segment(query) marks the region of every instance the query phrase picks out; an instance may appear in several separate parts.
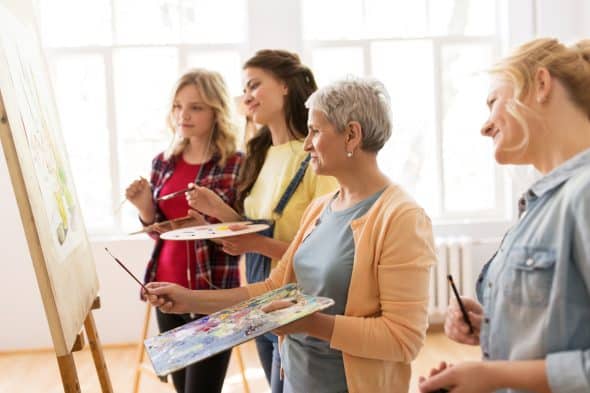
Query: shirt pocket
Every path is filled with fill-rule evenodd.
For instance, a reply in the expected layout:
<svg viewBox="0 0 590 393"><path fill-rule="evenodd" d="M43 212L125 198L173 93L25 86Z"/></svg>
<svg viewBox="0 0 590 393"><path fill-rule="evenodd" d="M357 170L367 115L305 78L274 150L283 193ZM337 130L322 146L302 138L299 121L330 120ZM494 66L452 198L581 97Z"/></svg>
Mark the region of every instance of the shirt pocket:
<svg viewBox="0 0 590 393"><path fill-rule="evenodd" d="M505 284L503 288L505 294L512 303L519 305L542 307L547 305L550 295L555 272L556 254L554 249L539 247L516 247L508 254L508 264L505 277Z"/></svg>

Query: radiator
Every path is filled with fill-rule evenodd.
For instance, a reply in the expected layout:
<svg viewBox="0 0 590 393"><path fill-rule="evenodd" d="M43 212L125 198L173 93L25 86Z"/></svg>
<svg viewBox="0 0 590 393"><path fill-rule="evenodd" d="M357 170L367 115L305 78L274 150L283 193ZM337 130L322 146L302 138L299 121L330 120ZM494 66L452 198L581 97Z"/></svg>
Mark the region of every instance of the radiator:
<svg viewBox="0 0 590 393"><path fill-rule="evenodd" d="M474 241L470 237L450 238L436 238L436 250L438 259L437 263L431 271L430 281L430 285L429 317L430 323L440 323L444 321L444 317L448 306L450 297L454 296L447 280L447 275L451 274L459 292L462 296L475 297L475 278L477 273L473 270L476 268L473 256Z"/></svg>

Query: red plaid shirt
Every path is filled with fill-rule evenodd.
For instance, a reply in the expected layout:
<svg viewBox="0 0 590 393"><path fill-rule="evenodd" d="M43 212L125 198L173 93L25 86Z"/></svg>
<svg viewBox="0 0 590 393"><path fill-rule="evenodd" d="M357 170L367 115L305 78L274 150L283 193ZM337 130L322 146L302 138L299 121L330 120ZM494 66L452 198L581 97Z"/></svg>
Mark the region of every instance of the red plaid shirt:
<svg viewBox="0 0 590 393"><path fill-rule="evenodd" d="M190 253L191 257L190 261L193 285L193 289L211 289L209 282L219 288L233 288L239 286L238 256L232 256L222 252L221 246L207 240L196 240L191 242L194 248L194 254ZM200 178L198 184L209 188L217 193L228 205L233 206L236 199L236 186L239 170L243 160L243 153L237 152L228 157L224 166L220 166L219 157L215 156L203 165ZM162 152L152 160L151 182L154 204L156 208L156 222L164 221L168 219L158 207L156 201L163 186L173 173L176 161L174 157L165 160ZM157 272L159 256L164 240L160 239L158 233L150 233L150 236L156 240L154 249L146 270L144 281L149 282L154 281ZM204 216L205 220L210 223L218 222L215 218Z"/></svg>

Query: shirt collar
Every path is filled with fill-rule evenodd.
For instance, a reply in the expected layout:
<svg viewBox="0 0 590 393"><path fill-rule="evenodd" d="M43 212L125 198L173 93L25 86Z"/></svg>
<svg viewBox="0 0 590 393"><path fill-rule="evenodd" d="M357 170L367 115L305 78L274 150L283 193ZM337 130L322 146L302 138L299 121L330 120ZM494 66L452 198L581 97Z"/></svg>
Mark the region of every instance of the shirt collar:
<svg viewBox="0 0 590 393"><path fill-rule="evenodd" d="M529 200L540 197L549 191L554 189L562 184L577 173L590 165L590 149L587 149L571 158L534 183L525 194L525 198Z"/></svg>

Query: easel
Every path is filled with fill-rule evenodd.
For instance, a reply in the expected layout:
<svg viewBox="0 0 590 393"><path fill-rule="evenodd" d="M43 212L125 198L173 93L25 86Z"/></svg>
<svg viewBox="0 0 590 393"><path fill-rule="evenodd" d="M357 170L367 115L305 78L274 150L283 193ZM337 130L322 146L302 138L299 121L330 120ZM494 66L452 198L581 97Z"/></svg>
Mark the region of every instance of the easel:
<svg viewBox="0 0 590 393"><path fill-rule="evenodd" d="M166 380L159 377L154 373L152 367L145 362L145 348L143 343L147 337L152 309L151 304L147 303L146 308L146 312L137 349L137 359L132 393L138 393L142 373L154 378L162 382L166 382ZM237 359L240 370L242 381L245 393L250 393L249 385L246 377L245 368L241 351L239 345L233 349L232 355L235 354ZM169 384L171 391L173 391L173 387Z"/></svg>
<svg viewBox="0 0 590 393"><path fill-rule="evenodd" d="M56 313L54 301L43 295L47 282L46 271L37 258L43 258L38 235L34 223L31 208L26 196L24 181L20 172L20 166L15 153L14 144L11 145L12 139L3 134L2 140L7 163L9 167L16 198L19 202L19 209L22 217L28 216L30 221L23 220L23 225L29 246L39 285L50 324L51 335L57 334L52 326L51 320L54 319L50 315ZM113 390L93 315L92 310L100 308L100 298L96 296L84 320L84 325L101 387L102 393L113 393ZM64 355L56 355L65 393L80 393L81 391L73 355L77 351L82 350L85 346L83 334L81 332L76 335L74 343L69 352ZM3 108L2 96L0 94L0 131L4 131L8 125L7 118Z"/></svg>
<svg viewBox="0 0 590 393"><path fill-rule="evenodd" d="M103 353L92 312L92 310L100 308L100 299L98 296L93 303L91 308L84 322L85 329L101 388L102 393L114 393L108 372ZM76 393L81 392L73 356L73 352L82 350L85 346L83 333L79 333L70 354L57 357L58 364L65 393Z"/></svg>
<svg viewBox="0 0 590 393"><path fill-rule="evenodd" d="M98 295L99 285L91 248L86 233L66 156L47 68L40 48L32 3L28 0L3 0L0 5L0 138L19 211L56 355L65 393L81 393L73 352L84 348L84 339L81 330L85 328L103 393L113 393L92 311L100 307Z"/></svg>

